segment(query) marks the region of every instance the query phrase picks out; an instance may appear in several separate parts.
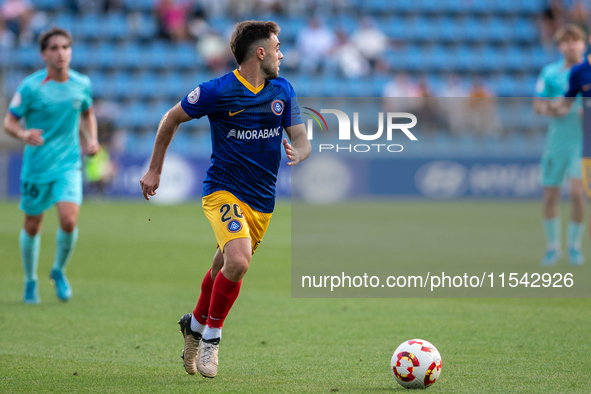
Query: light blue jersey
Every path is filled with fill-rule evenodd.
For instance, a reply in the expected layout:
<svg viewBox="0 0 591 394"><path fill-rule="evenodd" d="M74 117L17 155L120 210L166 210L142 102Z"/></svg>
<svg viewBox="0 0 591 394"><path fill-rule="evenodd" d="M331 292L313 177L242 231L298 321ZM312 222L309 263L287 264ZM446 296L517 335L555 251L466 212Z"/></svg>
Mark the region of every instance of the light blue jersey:
<svg viewBox="0 0 591 394"><path fill-rule="evenodd" d="M66 82L58 82L47 77L47 69L36 72L24 79L19 86L9 106L9 110L15 117L25 119L27 129L39 129L43 131L44 144L40 146L26 145L24 153L21 181L42 184L54 181L67 171L82 168L79 129L80 113L87 110L92 106L91 83L88 77L72 70L68 70L69 78Z"/></svg>
<svg viewBox="0 0 591 394"><path fill-rule="evenodd" d="M544 155L552 153L560 153L581 155L582 145L582 119L579 114L582 108L581 99L578 99L569 114L563 117L553 118L549 125L546 140ZM569 86L570 69L566 67L564 60L549 64L543 68L537 81L536 88L536 96L543 98L548 98L563 97Z"/></svg>

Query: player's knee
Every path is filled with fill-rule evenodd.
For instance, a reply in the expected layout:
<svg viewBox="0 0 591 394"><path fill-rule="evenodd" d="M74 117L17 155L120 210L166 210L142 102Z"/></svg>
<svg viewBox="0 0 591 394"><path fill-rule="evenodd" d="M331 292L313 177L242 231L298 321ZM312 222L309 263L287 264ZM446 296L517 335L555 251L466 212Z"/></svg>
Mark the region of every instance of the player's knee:
<svg viewBox="0 0 591 394"><path fill-rule="evenodd" d="M24 228L28 235L33 236L37 234L41 231L42 221L41 217L35 216L25 216Z"/></svg>
<svg viewBox="0 0 591 394"><path fill-rule="evenodd" d="M227 273L230 276L226 278L233 281L239 281L245 275L248 270L250 263L250 258L246 256L235 255L227 259L224 265L225 277Z"/></svg>
<svg viewBox="0 0 591 394"><path fill-rule="evenodd" d="M41 223L39 222L29 222L25 223L24 228L27 234L31 236L35 236L36 235L40 232L41 228Z"/></svg>
<svg viewBox="0 0 591 394"><path fill-rule="evenodd" d="M584 193L585 193L584 189L582 185L573 185L570 192L571 198L574 201L583 201L584 199Z"/></svg>
<svg viewBox="0 0 591 394"><path fill-rule="evenodd" d="M544 196L543 201L545 206L550 207L557 205L560 197L559 191L553 190L547 190L544 194Z"/></svg>
<svg viewBox="0 0 591 394"><path fill-rule="evenodd" d="M74 218L68 217L69 218L65 218L60 221L60 226L63 231L67 233L69 233L73 232L76 226L76 221Z"/></svg>

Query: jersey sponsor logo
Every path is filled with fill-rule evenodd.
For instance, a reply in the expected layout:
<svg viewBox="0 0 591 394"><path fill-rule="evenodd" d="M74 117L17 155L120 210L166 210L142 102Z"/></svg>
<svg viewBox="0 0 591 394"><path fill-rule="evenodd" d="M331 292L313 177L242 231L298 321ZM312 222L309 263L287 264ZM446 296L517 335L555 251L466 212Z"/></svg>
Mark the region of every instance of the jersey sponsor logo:
<svg viewBox="0 0 591 394"><path fill-rule="evenodd" d="M276 100L272 102L271 107L273 113L279 116L283 113L284 105L282 101L280 100Z"/></svg>
<svg viewBox="0 0 591 394"><path fill-rule="evenodd" d="M10 107L18 107L21 105L22 101L22 97L20 93L18 92L16 92L13 97L10 103Z"/></svg>
<svg viewBox="0 0 591 394"><path fill-rule="evenodd" d="M244 140L263 139L272 138L281 135L281 127L277 127L277 128L257 130L238 130L232 129L227 133L227 138L233 137L240 140Z"/></svg>
<svg viewBox="0 0 591 394"><path fill-rule="evenodd" d="M242 229L242 225L240 221L236 220L233 220L228 223L227 228L229 232L234 233L238 232Z"/></svg>
<svg viewBox="0 0 591 394"><path fill-rule="evenodd" d="M243 112L244 111L246 110L244 109L240 110L235 112L229 111L229 116L232 117L239 113Z"/></svg>
<svg viewBox="0 0 591 394"><path fill-rule="evenodd" d="M198 87L190 93L187 98L188 102L192 104L194 104L199 100L200 94L200 87Z"/></svg>

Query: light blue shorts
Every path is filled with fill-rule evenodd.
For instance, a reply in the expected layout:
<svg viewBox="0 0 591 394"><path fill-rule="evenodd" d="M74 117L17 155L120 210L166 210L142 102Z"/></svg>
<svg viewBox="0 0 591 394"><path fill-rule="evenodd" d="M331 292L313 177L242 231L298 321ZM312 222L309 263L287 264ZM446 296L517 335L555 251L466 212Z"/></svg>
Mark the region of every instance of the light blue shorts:
<svg viewBox="0 0 591 394"><path fill-rule="evenodd" d="M21 190L21 200L19 208L30 216L37 216L53 206L56 202L71 202L81 206L82 202L82 173L80 169L73 169L65 172L57 179L48 183L34 183L21 180L20 188Z"/></svg>
<svg viewBox="0 0 591 394"><path fill-rule="evenodd" d="M543 157L541 163L541 182L543 186L550 187L558 187L562 185L565 176L570 179L582 179L582 164L580 155L556 154L548 154Z"/></svg>

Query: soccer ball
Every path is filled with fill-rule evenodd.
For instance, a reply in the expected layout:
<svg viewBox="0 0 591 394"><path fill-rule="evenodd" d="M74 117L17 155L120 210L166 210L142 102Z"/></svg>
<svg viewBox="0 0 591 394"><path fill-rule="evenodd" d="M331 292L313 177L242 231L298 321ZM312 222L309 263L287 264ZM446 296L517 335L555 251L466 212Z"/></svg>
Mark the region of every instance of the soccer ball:
<svg viewBox="0 0 591 394"><path fill-rule="evenodd" d="M423 389L430 386L435 383L441 372L441 357L439 352L430 342L420 339L413 339L404 342L396 349L392 357L391 362L392 372L397 382L404 387L410 389Z"/></svg>

